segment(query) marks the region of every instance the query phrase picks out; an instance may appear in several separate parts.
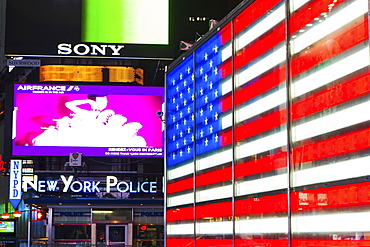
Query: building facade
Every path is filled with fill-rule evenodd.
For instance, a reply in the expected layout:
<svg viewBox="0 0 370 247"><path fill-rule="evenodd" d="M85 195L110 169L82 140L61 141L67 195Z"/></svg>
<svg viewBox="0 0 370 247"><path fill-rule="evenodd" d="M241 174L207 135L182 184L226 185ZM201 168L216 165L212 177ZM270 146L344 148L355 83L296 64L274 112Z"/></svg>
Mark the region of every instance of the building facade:
<svg viewBox="0 0 370 247"><path fill-rule="evenodd" d="M0 228L11 225L0 231L0 244L7 246L46 245L95 245L163 246L164 241L163 204L163 122L156 116L157 111L162 109L163 99L163 87L143 87L143 76L134 79L134 75L141 74L143 70L125 66L104 66L44 65L34 72L39 76L29 76L26 82L19 84L15 81L7 85L6 92L5 116L0 119L0 124L4 129L4 160L0 179L5 191L1 196L0 213L10 213L10 219L0 221ZM101 82L103 69L110 69L107 82ZM16 210L21 211L22 216L18 218L13 217Z"/></svg>
<svg viewBox="0 0 370 247"><path fill-rule="evenodd" d="M166 246L370 246L369 211L370 207L368 162L370 155L369 131L370 115L367 111L370 103L369 64L369 4L367 0L257 0L243 2L181 57L169 66L166 77L166 227Z"/></svg>
<svg viewBox="0 0 370 247"><path fill-rule="evenodd" d="M78 167L67 166L62 157L40 158L33 157L33 159L14 159L10 162L20 161L23 176L19 175L22 190L19 205L1 204L2 212L9 212L11 218L1 220L2 227L12 222L12 229L1 229L0 234L0 243L5 246L52 245L56 246L69 244L76 245L98 246L115 245L143 246L147 245L156 246L163 246L164 238L162 180L163 182L163 158L154 158L143 160L139 158L135 161L131 158L125 158L105 159L97 157L84 158L85 165ZM19 210L22 214L18 219L13 216L15 210ZM10 178L10 191L12 187L12 178Z"/></svg>

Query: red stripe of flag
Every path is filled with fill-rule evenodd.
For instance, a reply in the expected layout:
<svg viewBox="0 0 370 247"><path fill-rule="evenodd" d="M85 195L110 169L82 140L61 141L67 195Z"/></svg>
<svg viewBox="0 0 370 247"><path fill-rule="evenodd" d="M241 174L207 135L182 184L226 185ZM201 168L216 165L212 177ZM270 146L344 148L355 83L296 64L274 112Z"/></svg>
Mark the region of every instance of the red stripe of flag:
<svg viewBox="0 0 370 247"><path fill-rule="evenodd" d="M235 68L238 69L252 61L254 59L263 54L281 42L285 40L286 33L285 26L285 22L273 29L268 33L264 36L258 39L253 43L243 48L236 53L235 60Z"/></svg>
<svg viewBox="0 0 370 247"><path fill-rule="evenodd" d="M304 27L308 24L314 21L314 18L319 17L321 17L321 13L327 12L328 10L328 5L333 3L333 0L316 0L298 10L290 19L290 34L297 32L299 30ZM337 0L333 8L334 9L341 3L345 1L346 0Z"/></svg>
<svg viewBox="0 0 370 247"><path fill-rule="evenodd" d="M300 54L300 56L293 59L291 63L291 76L295 76L317 65L322 62L331 58L358 44L363 41L368 40L369 36L368 29L368 18L366 17L363 21L352 25L346 29L342 29L330 37L325 39L325 43L318 44L317 47L311 48L304 53ZM330 46L334 42L336 46Z"/></svg>
<svg viewBox="0 0 370 247"><path fill-rule="evenodd" d="M264 132L280 126L284 124L286 124L286 109L283 109L283 110L276 112L273 113L258 119L252 122L244 124L240 126L235 129L235 141L240 141L247 138Z"/></svg>
<svg viewBox="0 0 370 247"><path fill-rule="evenodd" d="M257 238L255 239L247 237L241 236L243 238L236 238L235 241L235 247L281 247L286 247L288 246L288 242L287 238L283 239L265 239ZM302 247L299 245L292 245L294 246L298 246Z"/></svg>
<svg viewBox="0 0 370 247"><path fill-rule="evenodd" d="M242 89L236 92L234 96L235 100L235 105L238 105L251 99L271 89L276 86L285 81L286 75L286 70L285 66L276 69L270 73L260 78L253 83ZM228 96L223 99L221 103L221 107L222 111L226 111L232 109L232 96Z"/></svg>
<svg viewBox="0 0 370 247"><path fill-rule="evenodd" d="M242 31L243 30L262 16L267 13L277 4L282 0L258 0L256 1L255 1L236 17L234 23L234 33L236 34Z"/></svg>
<svg viewBox="0 0 370 247"><path fill-rule="evenodd" d="M287 153L285 152L281 152L274 155L270 155L259 159L257 159L247 162L242 163L235 166L235 178L239 178L256 174L269 171L276 170L280 168L283 168L287 166Z"/></svg>
<svg viewBox="0 0 370 247"><path fill-rule="evenodd" d="M331 157L364 149L370 148L370 128L366 128L368 129L361 130L336 137L325 140L296 148L293 149L292 161L294 165L298 165L307 162L321 159Z"/></svg>
<svg viewBox="0 0 370 247"><path fill-rule="evenodd" d="M311 97L296 103L292 105L292 119L295 120L309 115L326 109L369 93L370 93L370 74L368 71L367 73L359 76L345 83L332 88L327 89Z"/></svg>
<svg viewBox="0 0 370 247"><path fill-rule="evenodd" d="M288 199L287 194L280 194L276 195L268 196L238 200L235 201L235 216L250 215L257 215L265 213L274 213L287 211Z"/></svg>
<svg viewBox="0 0 370 247"><path fill-rule="evenodd" d="M344 239L338 240L318 239L292 239L292 246L307 247L328 247L326 246L335 247L355 247L353 246L360 247L366 247L370 246L370 240L342 240Z"/></svg>
<svg viewBox="0 0 370 247"><path fill-rule="evenodd" d="M194 181L193 177L190 177L190 178L179 180L181 181L171 182L167 181L167 194L169 194L185 190L190 189L192 189L194 185Z"/></svg>
<svg viewBox="0 0 370 247"><path fill-rule="evenodd" d="M166 240L166 245L168 246L185 247L193 247L195 246L194 239L192 238L173 238L167 237Z"/></svg>
<svg viewBox="0 0 370 247"><path fill-rule="evenodd" d="M200 219L218 217L227 217L232 216L232 202L221 202L219 203L214 203L205 205L197 206L196 209L196 219Z"/></svg>
<svg viewBox="0 0 370 247"><path fill-rule="evenodd" d="M286 70L285 66L276 69L270 73L262 77L258 78L254 83L249 85L241 90L237 91L235 94L235 105L238 105L251 99L263 93L285 81L286 77Z"/></svg>
<svg viewBox="0 0 370 247"><path fill-rule="evenodd" d="M221 38L221 41L222 45L226 44L228 42L232 39L232 34L231 23L232 22L228 23L225 27L220 30L219 34Z"/></svg>
<svg viewBox="0 0 370 247"><path fill-rule="evenodd" d="M353 247L353 246L360 247L366 247L370 246L370 240L340 240L318 239L292 239L292 246L307 247ZM288 239L262 239L258 238L254 239L250 238L236 238L235 241L235 247L254 247L258 246L269 247L288 247Z"/></svg>
<svg viewBox="0 0 370 247"><path fill-rule="evenodd" d="M223 146L230 145L233 141L232 132L231 130L224 133L221 133L219 134L221 139L221 145Z"/></svg>
<svg viewBox="0 0 370 247"><path fill-rule="evenodd" d="M226 78L227 76L231 75L232 71L232 63L231 59L229 59L221 65L219 69L221 72L221 76L222 78Z"/></svg>
<svg viewBox="0 0 370 247"><path fill-rule="evenodd" d="M185 208L169 209L166 212L166 221L168 222L186 220L190 220L194 219L194 207L183 207Z"/></svg>
<svg viewBox="0 0 370 247"><path fill-rule="evenodd" d="M215 203L211 204L196 206L195 213L196 211L196 219L210 218L215 217L227 217L232 215L232 202L218 202L220 203ZM190 220L194 219L194 207L186 207L182 208L167 210L166 217L167 222L179 221L184 220Z"/></svg>
<svg viewBox="0 0 370 247"><path fill-rule="evenodd" d="M368 205L370 204L370 182L365 182L363 183L352 184L337 186L330 187L320 188L322 189L307 190L299 192L295 192L291 194L291 209L296 212L301 211L310 211L314 208L316 212L322 210L327 210L328 208L349 207L353 208L353 206Z"/></svg>
<svg viewBox="0 0 370 247"><path fill-rule="evenodd" d="M216 247L214 246L221 247L228 247L233 246L233 240L231 239L223 239L219 238L215 239L208 239L197 238L196 241L196 246L199 247Z"/></svg>
<svg viewBox="0 0 370 247"><path fill-rule="evenodd" d="M231 167L226 167L228 168L225 168L206 173L197 176L196 179L196 186L198 187L212 184L225 181L230 181L232 178L232 171ZM194 183L193 177L174 182L168 183L167 186L167 194L169 194L174 193L194 188L193 187L193 183Z"/></svg>
<svg viewBox="0 0 370 247"><path fill-rule="evenodd" d="M228 167L221 169L210 172L196 176L196 187L198 187L215 183L226 181L230 181L232 178L232 169L231 167Z"/></svg>

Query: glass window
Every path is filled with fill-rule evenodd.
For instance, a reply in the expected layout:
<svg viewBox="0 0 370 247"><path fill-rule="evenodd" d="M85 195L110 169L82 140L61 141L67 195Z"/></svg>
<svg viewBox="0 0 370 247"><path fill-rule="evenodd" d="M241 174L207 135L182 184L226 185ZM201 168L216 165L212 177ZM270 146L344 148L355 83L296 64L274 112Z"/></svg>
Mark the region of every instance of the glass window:
<svg viewBox="0 0 370 247"><path fill-rule="evenodd" d="M73 240L71 239L78 240L88 240L90 241L91 230L91 226L89 225L56 225L55 224L53 233L54 231L55 237L54 235L54 240Z"/></svg>
<svg viewBox="0 0 370 247"><path fill-rule="evenodd" d="M134 227L134 245L141 246L155 246L157 247L164 246L164 229L163 225L137 225L135 226Z"/></svg>
<svg viewBox="0 0 370 247"><path fill-rule="evenodd" d="M116 209L93 209L92 212L92 218L93 222L104 221L113 221L111 220L118 221L131 221L132 219L132 209L120 209L114 208Z"/></svg>

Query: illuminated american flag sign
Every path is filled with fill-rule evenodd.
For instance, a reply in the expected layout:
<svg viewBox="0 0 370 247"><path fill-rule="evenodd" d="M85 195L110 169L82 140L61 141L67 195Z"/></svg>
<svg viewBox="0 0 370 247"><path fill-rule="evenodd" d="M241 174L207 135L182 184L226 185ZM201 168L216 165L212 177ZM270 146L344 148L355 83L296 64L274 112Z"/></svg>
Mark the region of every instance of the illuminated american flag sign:
<svg viewBox="0 0 370 247"><path fill-rule="evenodd" d="M166 115L167 123L166 186L166 242L168 247L253 246L269 246L278 247L293 246L308 247L331 246L370 246L370 227L367 222L370 218L369 170L370 152L370 106L369 5L368 0L257 0L244 2L229 17L219 24L220 30L213 30L190 49L185 55L183 61L179 60L172 65L167 75L167 102ZM182 99L187 91L187 99ZM184 80L189 87L185 89Z"/></svg>

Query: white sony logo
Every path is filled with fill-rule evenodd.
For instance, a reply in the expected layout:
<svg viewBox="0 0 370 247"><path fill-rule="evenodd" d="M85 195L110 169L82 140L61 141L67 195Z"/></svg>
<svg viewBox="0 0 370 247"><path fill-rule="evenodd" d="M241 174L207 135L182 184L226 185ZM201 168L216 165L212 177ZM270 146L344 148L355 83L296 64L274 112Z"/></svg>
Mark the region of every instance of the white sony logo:
<svg viewBox="0 0 370 247"><path fill-rule="evenodd" d="M122 55L118 52L123 48L124 48L124 45L99 45L91 44L93 45L81 44L77 44L72 47L72 44L64 43L62 43L58 45L58 54L65 55L69 55L73 53L77 54L78 55L106 55L106 54L107 49L112 51L111 55L117 56Z"/></svg>

